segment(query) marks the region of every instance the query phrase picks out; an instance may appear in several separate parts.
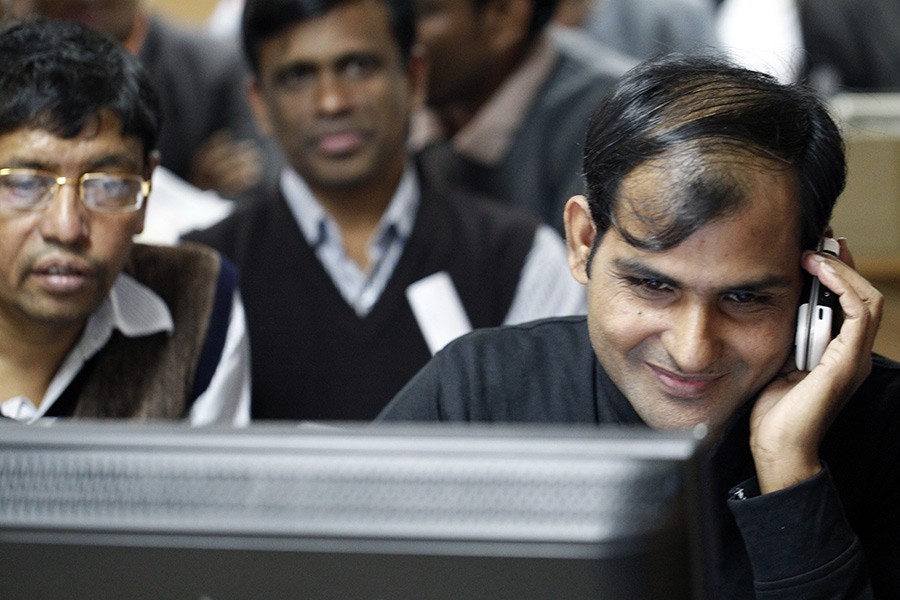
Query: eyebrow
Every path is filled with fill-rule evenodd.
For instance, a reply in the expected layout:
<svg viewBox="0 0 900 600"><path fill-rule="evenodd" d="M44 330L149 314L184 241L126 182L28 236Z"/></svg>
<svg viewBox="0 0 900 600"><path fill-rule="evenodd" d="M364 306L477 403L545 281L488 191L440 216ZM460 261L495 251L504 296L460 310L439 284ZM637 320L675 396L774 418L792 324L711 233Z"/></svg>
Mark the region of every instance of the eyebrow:
<svg viewBox="0 0 900 600"><path fill-rule="evenodd" d="M638 260L630 258L619 258L614 260L613 265L617 271L625 272L643 279L652 279L673 287L681 289L685 287L683 283L650 267ZM740 282L722 287L718 291L722 292L729 291L745 291L756 292L790 287L791 283L789 278L779 275L770 275L754 280Z"/></svg>
<svg viewBox="0 0 900 600"><path fill-rule="evenodd" d="M354 61L366 61L378 65L384 64L385 60L382 54L374 50L365 49L350 50L328 61L323 62L313 59L298 58L277 67L272 71L271 81L277 84L283 83L286 78L295 74L315 74L323 69L334 68L341 70Z"/></svg>
<svg viewBox="0 0 900 600"><path fill-rule="evenodd" d="M98 157L87 162L83 172L95 172L112 167L116 167L125 170L139 171L140 165L131 156L124 154L116 153ZM21 158L13 157L6 161L3 166L14 168L27 168L52 172L56 172L61 170L58 164L51 164L36 158Z"/></svg>

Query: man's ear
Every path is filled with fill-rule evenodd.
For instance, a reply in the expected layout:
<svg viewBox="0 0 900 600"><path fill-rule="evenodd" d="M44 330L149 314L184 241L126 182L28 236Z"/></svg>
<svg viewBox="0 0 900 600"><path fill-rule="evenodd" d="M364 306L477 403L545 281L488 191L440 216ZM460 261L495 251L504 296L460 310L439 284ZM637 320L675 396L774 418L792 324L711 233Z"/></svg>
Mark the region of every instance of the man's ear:
<svg viewBox="0 0 900 600"><path fill-rule="evenodd" d="M148 154L147 163L144 167L144 171L142 175L145 179L150 180L155 169L160 165L161 157L159 150L153 150Z"/></svg>
<svg viewBox="0 0 900 600"><path fill-rule="evenodd" d="M248 79L246 90L247 98L257 127L261 133L267 136L272 136L274 132L269 113L268 105L261 89L257 78L253 77Z"/></svg>
<svg viewBox="0 0 900 600"><path fill-rule="evenodd" d="M152 182L152 176L154 172L159 165L161 160L161 156L159 150L152 150L149 154L141 176L146 180ZM143 232L147 208L152 196L152 183L151 186L150 194L146 197L140 210L134 221L133 235L137 235Z"/></svg>
<svg viewBox="0 0 900 600"><path fill-rule="evenodd" d="M591 216L587 200L584 195L577 195L569 199L564 208L564 220L569 268L574 278L582 284L587 284L589 278L588 263L597 233L596 227Z"/></svg>
<svg viewBox="0 0 900 600"><path fill-rule="evenodd" d="M488 48L497 54L506 55L520 47L524 47L527 39L534 10L533 0L489 0L482 9L482 14Z"/></svg>
<svg viewBox="0 0 900 600"><path fill-rule="evenodd" d="M424 46L418 43L412 47L408 58L407 71L407 77L410 88L410 106L412 110L423 108L426 104L427 98L428 79L430 75L430 64L427 58L427 54Z"/></svg>

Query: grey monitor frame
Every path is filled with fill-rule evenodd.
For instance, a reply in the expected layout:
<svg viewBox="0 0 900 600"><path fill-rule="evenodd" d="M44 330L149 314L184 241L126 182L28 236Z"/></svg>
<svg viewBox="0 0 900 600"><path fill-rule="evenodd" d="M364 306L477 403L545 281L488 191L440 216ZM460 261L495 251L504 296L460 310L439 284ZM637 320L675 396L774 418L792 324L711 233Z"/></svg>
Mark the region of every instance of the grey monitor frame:
<svg viewBox="0 0 900 600"><path fill-rule="evenodd" d="M7 597L176 598L356 598L377 600L591 598L640 599L660 597L699 600L713 597L713 538L709 506L705 443L689 433L606 427L527 425L255 425L245 429L192 429L180 424L159 424L59 422L47 427L0 423L0 577Z"/></svg>

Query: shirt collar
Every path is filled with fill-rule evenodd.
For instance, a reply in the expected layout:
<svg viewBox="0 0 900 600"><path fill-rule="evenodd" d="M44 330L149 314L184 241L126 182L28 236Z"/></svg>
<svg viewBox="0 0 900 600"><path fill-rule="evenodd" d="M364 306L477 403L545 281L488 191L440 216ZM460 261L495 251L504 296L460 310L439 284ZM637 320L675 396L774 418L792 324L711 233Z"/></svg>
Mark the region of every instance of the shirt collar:
<svg viewBox="0 0 900 600"><path fill-rule="evenodd" d="M172 315L164 301L152 290L125 273L120 273L105 299L89 318L79 339L66 356L50 383L38 409L21 397L12 398L2 402L1 413L22 420L31 421L43 415L62 393L81 369L84 363L104 347L116 328L127 337L141 337L161 332L171 333L175 328Z"/></svg>
<svg viewBox="0 0 900 600"><path fill-rule="evenodd" d="M108 301L110 308L111 325L128 337L140 337L163 331L171 333L174 329L174 323L171 313L163 299L150 289L125 273L121 273L112 287L108 296ZM99 319L100 315L98 310L90 319Z"/></svg>
<svg viewBox="0 0 900 600"><path fill-rule="evenodd" d="M127 337L141 337L161 332L171 333L174 329L173 318L165 302L152 290L125 273L120 273L107 296L96 311L89 317L84 331L76 344L66 357L48 389L41 407L44 411L65 388L80 369L81 365L104 347L116 328Z"/></svg>
<svg viewBox="0 0 900 600"><path fill-rule="evenodd" d="M336 224L320 204L309 187L300 175L294 169L284 168L280 180L282 193L301 231L309 244L315 248L325 242L328 237L341 238ZM377 245L389 231L405 240L412 232L419 202L420 187L416 170L408 163L404 169L401 179L386 209L372 238L373 245Z"/></svg>

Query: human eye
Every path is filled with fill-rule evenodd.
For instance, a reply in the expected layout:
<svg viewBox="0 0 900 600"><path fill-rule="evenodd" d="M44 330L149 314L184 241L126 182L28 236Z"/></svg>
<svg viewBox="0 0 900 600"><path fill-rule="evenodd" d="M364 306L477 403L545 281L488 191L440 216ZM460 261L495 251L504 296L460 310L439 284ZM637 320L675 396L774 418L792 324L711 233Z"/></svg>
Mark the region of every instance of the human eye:
<svg viewBox="0 0 900 600"><path fill-rule="evenodd" d="M287 90L296 91L310 87L315 82L316 70L310 65L300 64L296 64L285 68L277 72L273 79L276 86Z"/></svg>
<svg viewBox="0 0 900 600"><path fill-rule="evenodd" d="M348 57L341 66L341 71L344 76L350 79L363 79L375 73L381 65L381 61L376 56L367 54L360 54Z"/></svg>
<svg viewBox="0 0 900 600"><path fill-rule="evenodd" d="M626 284L636 293L643 297L652 299L665 297L673 294L675 290L672 284L659 278L651 277L629 276L622 277Z"/></svg>
<svg viewBox="0 0 900 600"><path fill-rule="evenodd" d="M30 209L38 205L47 195L55 182L48 176L44 176L38 173L24 172L8 172L0 175L0 199L5 207L19 210Z"/></svg>
<svg viewBox="0 0 900 600"><path fill-rule="evenodd" d="M723 296L723 301L739 309L746 310L750 310L771 305L773 302L773 295L747 290L735 290L727 292Z"/></svg>
<svg viewBox="0 0 900 600"><path fill-rule="evenodd" d="M83 201L91 208L102 211L118 211L134 209L139 202L140 182L137 178L122 176L109 175L92 177L84 180L82 188L83 192Z"/></svg>

